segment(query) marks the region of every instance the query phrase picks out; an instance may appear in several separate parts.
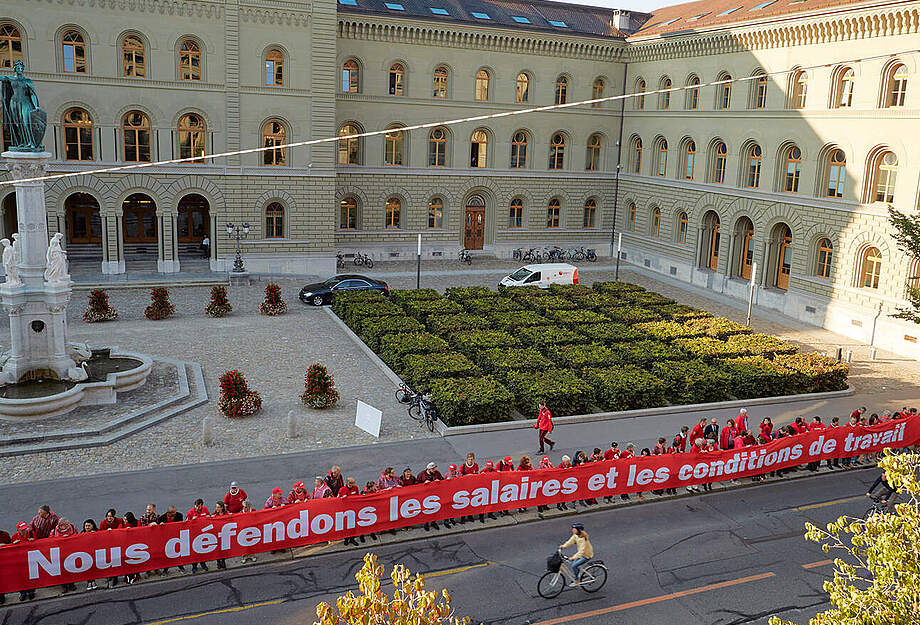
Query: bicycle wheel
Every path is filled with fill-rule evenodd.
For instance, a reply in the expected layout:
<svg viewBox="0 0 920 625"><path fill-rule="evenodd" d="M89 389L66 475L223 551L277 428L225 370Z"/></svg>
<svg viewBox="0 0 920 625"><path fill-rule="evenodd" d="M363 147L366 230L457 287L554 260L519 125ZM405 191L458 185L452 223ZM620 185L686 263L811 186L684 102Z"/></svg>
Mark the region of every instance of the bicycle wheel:
<svg viewBox="0 0 920 625"><path fill-rule="evenodd" d="M412 405L408 409L408 413L410 417L419 422L422 418L422 413L419 405L417 403Z"/></svg>
<svg viewBox="0 0 920 625"><path fill-rule="evenodd" d="M395 393L396 398L398 402L403 403L408 403L409 397L406 389L400 387Z"/></svg>
<svg viewBox="0 0 920 625"><path fill-rule="evenodd" d="M593 593L598 591L605 585L607 578L607 570L604 566L597 564L592 565L590 564L580 571L579 581L580 581L579 587L587 593Z"/></svg>
<svg viewBox="0 0 920 625"><path fill-rule="evenodd" d="M472 261L472 259L470 255L468 255L464 257L464 261L467 265L471 265Z"/></svg>
<svg viewBox="0 0 920 625"><path fill-rule="evenodd" d="M373 260L369 257L365 257L364 261L364 265L368 268L373 268L374 264Z"/></svg>
<svg viewBox="0 0 920 625"><path fill-rule="evenodd" d="M555 573L548 571L538 580L538 592L541 597L548 599L554 598L561 593L565 586L565 577L560 573Z"/></svg>
<svg viewBox="0 0 920 625"><path fill-rule="evenodd" d="M864 515L864 519L868 520L868 519L877 514L881 512L880 508L877 506L873 506L868 509Z"/></svg>
<svg viewBox="0 0 920 625"><path fill-rule="evenodd" d="M430 432L433 433L435 429L435 422L436 418L431 410L425 410L425 418L427 427Z"/></svg>
<svg viewBox="0 0 920 625"><path fill-rule="evenodd" d="M360 266L363 264L363 260L361 256L357 254L356 254L353 260L353 264L356 266Z"/></svg>
<svg viewBox="0 0 920 625"><path fill-rule="evenodd" d="M585 260L585 255L582 251L577 251L574 255L574 260L579 261Z"/></svg>

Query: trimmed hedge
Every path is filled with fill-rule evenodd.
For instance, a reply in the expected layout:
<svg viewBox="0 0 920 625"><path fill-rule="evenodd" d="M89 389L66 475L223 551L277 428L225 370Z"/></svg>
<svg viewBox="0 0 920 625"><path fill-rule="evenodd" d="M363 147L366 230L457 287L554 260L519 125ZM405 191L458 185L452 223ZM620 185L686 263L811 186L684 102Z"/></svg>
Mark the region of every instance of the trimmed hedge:
<svg viewBox="0 0 920 625"><path fill-rule="evenodd" d="M797 352L797 346L785 342L771 335L761 334L741 334L729 336L726 340L726 343L738 349L739 352L745 355L760 355L771 358L778 354L793 354Z"/></svg>
<svg viewBox="0 0 920 625"><path fill-rule="evenodd" d="M382 302L386 301L386 297L376 291L350 291L338 292L333 300L332 309L335 314L344 320L346 309L354 304L361 303Z"/></svg>
<svg viewBox="0 0 920 625"><path fill-rule="evenodd" d="M535 326L520 328L515 333L524 345L533 345L539 348L545 348L558 345L567 344L585 344L591 341L584 336L568 329L553 325Z"/></svg>
<svg viewBox="0 0 920 625"><path fill-rule="evenodd" d="M437 378L476 377L482 374L481 370L463 354L452 352L444 352L442 353L418 354L407 354L403 360L403 375L415 391L426 392L430 389L430 380Z"/></svg>
<svg viewBox="0 0 920 625"><path fill-rule="evenodd" d="M535 286L530 286L522 287L518 286L514 287L507 287L499 284L497 293L504 297L510 297L515 299L535 297L543 297L551 295L549 289L541 289Z"/></svg>
<svg viewBox="0 0 920 625"><path fill-rule="evenodd" d="M647 291L643 286L625 282L613 281L605 281L603 282L595 282L592 288L601 293L619 293L638 292Z"/></svg>
<svg viewBox="0 0 920 625"><path fill-rule="evenodd" d="M745 351L738 347L727 343L724 341L708 337L695 337L697 338L677 339L672 342L673 345L682 349L695 357L710 361L727 358L733 358L745 355Z"/></svg>
<svg viewBox="0 0 920 625"><path fill-rule="evenodd" d="M774 363L786 367L803 375L808 381L807 392L823 392L844 390L848 387L847 378L849 371L849 365L821 355L816 353L804 353L800 354L783 354L774 356Z"/></svg>
<svg viewBox="0 0 920 625"><path fill-rule="evenodd" d="M578 297L591 294L594 292L592 288L581 284L551 284L549 287L549 292L553 295L557 295L571 297Z"/></svg>
<svg viewBox="0 0 920 625"><path fill-rule="evenodd" d="M551 310L573 310L579 307L577 303L565 297L554 295L547 295L547 296L532 298L527 298L525 303L527 307L535 309L544 312Z"/></svg>
<svg viewBox="0 0 920 625"><path fill-rule="evenodd" d="M512 311L525 309L522 304L510 298L502 297L487 297L485 298L476 298L464 300L462 303L464 308L469 312L484 315L490 312Z"/></svg>
<svg viewBox="0 0 920 625"><path fill-rule="evenodd" d="M354 330L360 327L360 322L364 319L370 317L385 317L404 316L405 314L401 308L388 301L374 301L365 303L355 303L347 306L345 310L343 319L348 326Z"/></svg>
<svg viewBox="0 0 920 625"><path fill-rule="evenodd" d="M539 400L545 400L555 416L564 416L589 412L593 404L593 389L588 383L577 376L575 371L564 369L550 369L539 372L530 372L513 370L506 373L504 377L505 384L514 395L516 407L523 416L536 416Z"/></svg>
<svg viewBox="0 0 920 625"><path fill-rule="evenodd" d="M547 325L553 323L550 319L532 310L522 310L518 311L510 311L492 312L488 314L488 319L494 327L505 330L511 330L522 327L541 325Z"/></svg>
<svg viewBox="0 0 920 625"><path fill-rule="evenodd" d="M658 362L666 360L673 361L690 359L690 355L675 345L653 340L641 340L628 343L610 345L619 363L637 365L646 367Z"/></svg>
<svg viewBox="0 0 920 625"><path fill-rule="evenodd" d="M672 321L658 321L652 322L638 323L636 327L647 334L654 339L668 341L680 338L690 338L703 336L704 333L700 330Z"/></svg>
<svg viewBox="0 0 920 625"><path fill-rule="evenodd" d="M746 326L723 317L703 317L705 318L688 319L682 323L687 327L701 331L706 336L719 339L724 339L731 335L746 334L751 334L752 330Z"/></svg>
<svg viewBox="0 0 920 625"><path fill-rule="evenodd" d="M806 376L761 356L748 356L723 360L721 364L723 370L730 376L732 393L737 399L745 399L796 394L806 392L810 382Z"/></svg>
<svg viewBox="0 0 920 625"><path fill-rule="evenodd" d="M628 305L622 305L608 308L599 308L598 311L613 321L621 323L632 324L655 321L662 319L661 315L651 309Z"/></svg>
<svg viewBox="0 0 920 625"><path fill-rule="evenodd" d="M463 307L453 301L441 298L436 299L430 299L406 301L401 304L406 313L423 321L429 316L434 315L442 315L455 314L464 312Z"/></svg>
<svg viewBox="0 0 920 625"><path fill-rule="evenodd" d="M461 302L468 299L491 297L498 296L498 292L492 290L484 286L473 286L471 287L450 287L445 290L445 294L447 298L456 301Z"/></svg>
<svg viewBox="0 0 920 625"><path fill-rule="evenodd" d="M579 309L575 310L548 310L546 313L547 317L559 323L569 326L580 324L602 323L610 321L608 318L598 313L588 310Z"/></svg>
<svg viewBox="0 0 920 625"><path fill-rule="evenodd" d="M654 376L636 366L626 365L613 368L597 368L585 370L582 377L593 387L595 403L602 411L618 411L665 406L667 404L665 383Z"/></svg>
<svg viewBox="0 0 920 625"><path fill-rule="evenodd" d="M425 324L432 333L444 335L463 330L478 329L486 329L490 327L490 323L481 316L468 313L459 313L450 315L429 315L426 319Z"/></svg>
<svg viewBox="0 0 920 625"><path fill-rule="evenodd" d="M668 319L679 322L684 322L690 319L695 319L715 316L712 313L683 304L671 304L673 305L657 307L656 311Z"/></svg>
<svg viewBox="0 0 920 625"><path fill-rule="evenodd" d="M503 421L507 420L514 403L514 395L503 385L490 375L482 377L444 378L431 379L430 384L431 400L436 407L439 419L449 426L455 426Z"/></svg>
<svg viewBox="0 0 920 625"><path fill-rule="evenodd" d="M665 361L654 364L652 373L661 379L667 387L667 391L670 402L676 404L689 404L726 401L730 398L729 389L731 381L731 377L720 368L707 364L701 360L691 360L687 361Z"/></svg>
<svg viewBox="0 0 920 625"><path fill-rule="evenodd" d="M441 295L434 289L403 289L401 290L394 290L390 291L390 300L398 304L411 301L441 299Z"/></svg>
<svg viewBox="0 0 920 625"><path fill-rule="evenodd" d="M541 370L550 368L554 364L539 351L532 347L519 348L514 346L504 348L494 348L481 351L475 356L477 364L484 370L498 374L510 370Z"/></svg>
<svg viewBox="0 0 920 625"><path fill-rule="evenodd" d="M481 350L499 347L511 347L516 346L520 343L515 336L507 332L500 330L464 330L450 335L449 340L456 348L466 353L474 353Z"/></svg>
<svg viewBox="0 0 920 625"><path fill-rule="evenodd" d="M602 345L590 344L586 345L568 345L560 346L555 355L562 363L570 368L577 369L583 369L587 367L605 367L619 362L616 353L609 348Z"/></svg>
<svg viewBox="0 0 920 625"><path fill-rule="evenodd" d="M386 317L365 317L360 321L358 334L366 344L376 351L380 346L380 340L382 336L389 334L418 332L425 330L420 322L413 318L404 316L388 316Z"/></svg>
<svg viewBox="0 0 920 625"><path fill-rule="evenodd" d="M618 323L607 322L603 323L581 324L572 328L593 340L600 341L606 343L617 343L635 341L649 339L648 335L636 327Z"/></svg>
<svg viewBox="0 0 920 625"><path fill-rule="evenodd" d="M644 291L642 292L631 292L623 296L625 299L630 300L641 306L654 308L675 305L676 301L672 299L653 292Z"/></svg>
<svg viewBox="0 0 920 625"><path fill-rule="evenodd" d="M414 333L392 334L384 335L380 340L380 357L390 366L402 370L403 357L408 354L423 354L449 351L448 343L441 338L426 332L416 332Z"/></svg>

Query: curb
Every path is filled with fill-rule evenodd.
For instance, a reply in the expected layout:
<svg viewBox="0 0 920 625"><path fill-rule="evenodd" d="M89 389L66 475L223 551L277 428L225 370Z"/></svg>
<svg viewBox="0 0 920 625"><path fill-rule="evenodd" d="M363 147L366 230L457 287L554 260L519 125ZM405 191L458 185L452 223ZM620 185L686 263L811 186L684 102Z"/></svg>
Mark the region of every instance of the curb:
<svg viewBox="0 0 920 625"><path fill-rule="evenodd" d="M363 342L332 310L330 306L322 306L323 309L334 321L351 339L359 348L360 351L376 364L383 374L397 387L405 382L391 370L379 357L376 353ZM435 424L440 426L440 420Z"/></svg>

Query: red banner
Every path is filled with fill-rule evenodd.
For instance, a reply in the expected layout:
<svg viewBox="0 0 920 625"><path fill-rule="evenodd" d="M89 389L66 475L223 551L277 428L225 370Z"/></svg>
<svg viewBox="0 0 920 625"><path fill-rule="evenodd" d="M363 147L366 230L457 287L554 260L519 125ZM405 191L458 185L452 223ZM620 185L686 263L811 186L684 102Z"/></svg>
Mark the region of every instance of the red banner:
<svg viewBox="0 0 920 625"><path fill-rule="evenodd" d="M0 593L113 576L317 543L447 518L635 492L671 488L744 477L812 462L920 444L920 416L867 427L845 427L814 431L739 450L654 456L591 463L574 468L485 473L366 495L321 499L269 510L146 527L95 532L64 538L50 538L0 548Z"/></svg>

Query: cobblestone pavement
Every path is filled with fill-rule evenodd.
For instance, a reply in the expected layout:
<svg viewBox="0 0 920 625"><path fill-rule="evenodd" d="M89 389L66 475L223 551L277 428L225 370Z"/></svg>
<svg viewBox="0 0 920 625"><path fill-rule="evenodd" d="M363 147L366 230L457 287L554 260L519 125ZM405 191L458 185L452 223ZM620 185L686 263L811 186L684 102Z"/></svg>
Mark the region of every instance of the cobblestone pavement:
<svg viewBox="0 0 920 625"><path fill-rule="evenodd" d="M365 354L344 335L325 311L303 306L296 297L303 280L278 279L289 307L288 314L272 318L257 314L265 283L228 289L234 313L218 321L202 314L210 289L202 287L177 287L169 290L177 311L172 319L152 323L142 316L150 297L146 289L109 290L110 302L120 310L120 320L105 324L85 324L81 319L87 293L75 293L68 311L71 340L87 341L92 345L115 344L124 349L202 363L211 402L107 447L54 452L35 456L0 458L0 472L8 482L23 482L63 475L85 475L115 470L128 470L375 443L375 438L353 427L355 400L360 399L384 411L380 442L429 437L393 398L393 385ZM851 381L858 394L852 401L873 405L872 398L914 397L920 380L920 363L880 352L878 361L868 361L868 347L827 331L768 314L754 316L753 327L803 345L806 350L831 351L838 345L854 350ZM477 258L471 268L453 261L424 261L421 286L441 290L452 285L495 285L503 274L522 264L516 261ZM252 388L262 393L265 408L255 417L229 421L216 412L217 376L231 368L241 369ZM683 302L743 322L746 311L700 291L666 283L624 266L620 276ZM328 365L343 399L331 411L313 411L299 401L305 368L317 361ZM345 269L386 279L392 288L414 288L416 263L401 261L378 263L373 270ZM602 259L596 264L582 263L580 273L582 284L614 279L613 267ZM288 438L284 419L291 409L299 417L298 438ZM202 420L211 416L216 444L206 447L202 441ZM0 317L0 337L8 334L8 322L6 316Z"/></svg>

